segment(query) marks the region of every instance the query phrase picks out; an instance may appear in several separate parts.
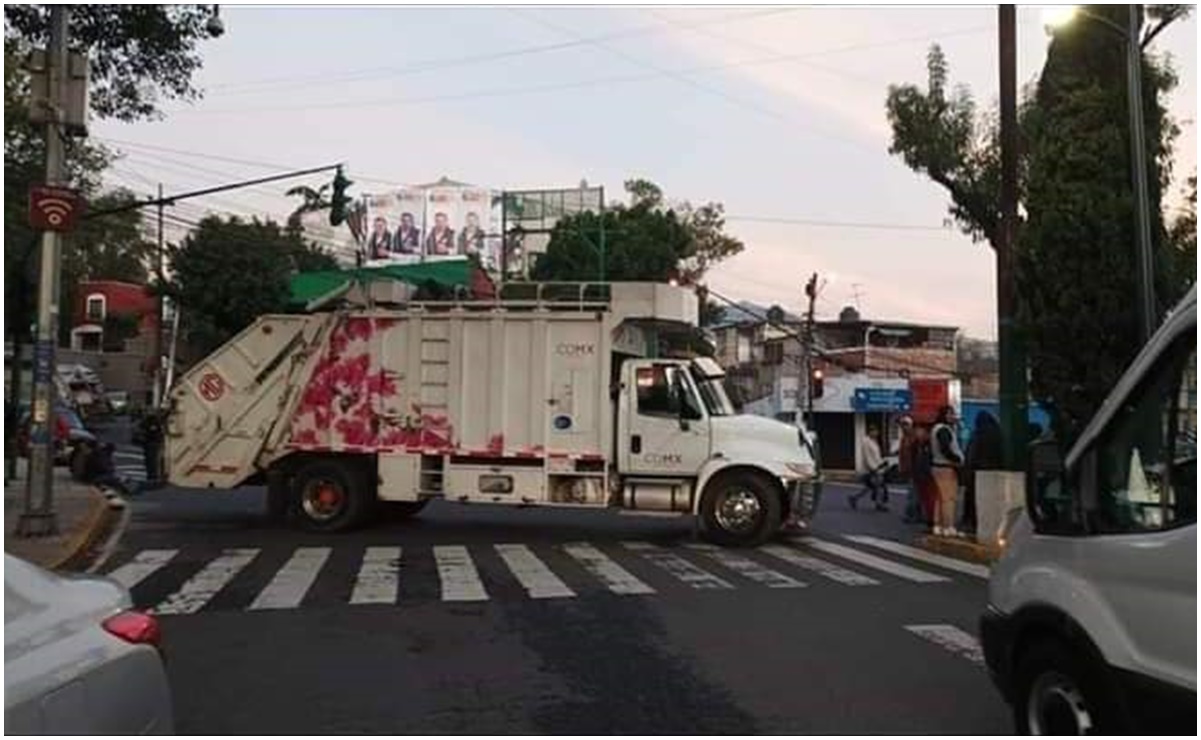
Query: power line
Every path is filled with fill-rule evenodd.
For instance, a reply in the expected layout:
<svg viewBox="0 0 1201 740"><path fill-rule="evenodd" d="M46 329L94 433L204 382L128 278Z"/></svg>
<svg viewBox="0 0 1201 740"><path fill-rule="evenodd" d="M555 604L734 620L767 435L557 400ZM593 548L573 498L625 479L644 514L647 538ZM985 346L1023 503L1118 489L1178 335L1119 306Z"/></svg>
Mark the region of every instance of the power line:
<svg viewBox="0 0 1201 740"><path fill-rule="evenodd" d="M726 216L726 220L819 227L893 230L912 231L929 231L949 233L955 233L948 226L878 222L843 221L782 217L741 215L735 214Z"/></svg>
<svg viewBox="0 0 1201 740"><path fill-rule="evenodd" d="M348 71L339 73L312 75L305 77L280 77L229 83L218 83L207 86L209 90L234 90L218 95L224 97L262 93L264 88L277 90L318 87L333 83L366 81L374 79L398 77L519 57L559 51L601 41L608 41L662 33L664 29L656 24L576 40L538 45L458 57L419 61L397 67L381 67ZM709 19L684 25L689 28L732 22L738 22L766 16L795 12L799 8L771 8L745 13L731 14L714 19Z"/></svg>
<svg viewBox="0 0 1201 740"><path fill-rule="evenodd" d="M288 106L265 106L246 108L209 109L187 108L172 109L171 114L214 115L235 115L259 113L320 110L325 109L348 110L378 107L393 107L542 93L604 85L644 81L664 77L675 77L745 67L761 66L818 57L838 53L888 47L940 38L981 33L993 30L991 26L981 26L935 34L929 34L881 42L858 44L818 51L792 54L780 54L758 59L712 64L676 69L657 68L655 72L633 75L597 78L561 83L553 83L531 86L411 98L386 98L369 100L310 103ZM725 92L717 91L718 95L729 97ZM774 110L768 115L779 116ZM794 125L793 119L785 119Z"/></svg>

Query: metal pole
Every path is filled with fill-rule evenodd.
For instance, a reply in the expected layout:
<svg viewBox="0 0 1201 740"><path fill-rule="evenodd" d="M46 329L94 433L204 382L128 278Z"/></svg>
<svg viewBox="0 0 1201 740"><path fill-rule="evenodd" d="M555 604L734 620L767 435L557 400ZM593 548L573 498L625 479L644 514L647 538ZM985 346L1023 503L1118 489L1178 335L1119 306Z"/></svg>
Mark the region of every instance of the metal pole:
<svg viewBox="0 0 1201 740"><path fill-rule="evenodd" d="M17 536L28 537L49 535L57 532L57 521L54 509L52 481L55 434L55 403L57 392L54 374L59 309L56 298L59 275L60 233L46 230L42 236L41 264L38 300L38 319L34 358L34 380L31 413L30 465L25 489L24 508L17 525ZM50 16L51 32L47 58L48 100L53 107L45 131L46 159L46 182L50 185L64 185L64 152L61 123L64 114L68 58L67 40L69 17L69 6L53 5ZM19 358L16 364L19 373Z"/></svg>
<svg viewBox="0 0 1201 740"><path fill-rule="evenodd" d="M813 419L813 382L812 351L814 339L815 304L816 298L818 274L813 272L805 287L805 291L808 302L803 335L803 366L805 388L804 393L804 413L803 418L807 428L812 429Z"/></svg>
<svg viewBox="0 0 1201 740"><path fill-rule="evenodd" d="M161 182L158 186L157 222L156 277L158 286L156 301L156 322L153 347L154 364L151 376L153 385L152 390L151 408L159 409L161 400L160 378L162 366L162 353L164 308L162 292L163 280L164 234L164 214L163 187Z"/></svg>
<svg viewBox="0 0 1201 740"><path fill-rule="evenodd" d="M1014 5L999 5L998 28L1000 79L1001 215L999 239L996 245L996 286L998 306L998 340L1000 379L999 400L1002 432L1004 468L1011 471L1023 471L1028 429L1026 361L1024 349L1016 332L1016 299L1014 261L1014 249L1017 232L1018 133L1016 87L1016 26Z"/></svg>
<svg viewBox="0 0 1201 740"><path fill-rule="evenodd" d="M1141 337L1143 342L1149 340L1158 323L1158 312L1156 308L1154 277L1154 261L1151 231L1151 215L1147 176L1146 140L1143 107L1141 49L1139 38L1141 26L1140 5L1129 5L1127 32L1125 40L1127 49L1128 98L1131 156L1136 216Z"/></svg>

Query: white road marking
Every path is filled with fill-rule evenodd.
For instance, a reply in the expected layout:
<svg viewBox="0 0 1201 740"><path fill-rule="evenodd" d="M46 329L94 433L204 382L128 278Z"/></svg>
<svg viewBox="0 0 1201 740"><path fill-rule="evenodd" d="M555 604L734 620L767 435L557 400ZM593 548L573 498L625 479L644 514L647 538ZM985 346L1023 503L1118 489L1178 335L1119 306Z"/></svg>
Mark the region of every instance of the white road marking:
<svg viewBox="0 0 1201 740"><path fill-rule="evenodd" d="M732 584L697 566L689 561L670 551L646 542L623 542L625 548L637 553L665 571L696 589L733 589Z"/></svg>
<svg viewBox="0 0 1201 740"><path fill-rule="evenodd" d="M442 601L483 601L489 599L474 564L465 546L435 546L433 549L438 572L442 585Z"/></svg>
<svg viewBox="0 0 1201 740"><path fill-rule="evenodd" d="M946 582L949 578L888 560L862 551L810 537L803 537L793 540L804 545L904 579L919 583Z"/></svg>
<svg viewBox="0 0 1201 740"><path fill-rule="evenodd" d="M118 458L125 459L132 459L144 463L144 454L140 452L136 452L114 451L112 455L114 459Z"/></svg>
<svg viewBox="0 0 1201 740"><path fill-rule="evenodd" d="M250 610L295 608L299 605L319 574L321 569L330 555L331 549L327 547L299 548L276 574L272 580L259 594L249 608Z"/></svg>
<svg viewBox="0 0 1201 740"><path fill-rule="evenodd" d="M779 545L770 545L759 548L764 552L792 564L816 573L824 577L846 585L856 586L877 585L880 582L870 577L814 557L803 554L791 548Z"/></svg>
<svg viewBox="0 0 1201 740"><path fill-rule="evenodd" d="M520 544L496 544L495 548L512 573L527 591L529 596L534 599L549 598L563 598L576 596L575 592L571 589L546 566L527 546Z"/></svg>
<svg viewBox="0 0 1201 740"><path fill-rule="evenodd" d="M257 556L259 549L228 549L185 583L180 589L168 597L151 611L156 614L164 615L193 613L199 611L247 565Z"/></svg>
<svg viewBox="0 0 1201 740"><path fill-rule="evenodd" d="M980 645L974 636L952 625L941 624L931 625L906 625L905 629L946 649L951 652L979 665L984 665L984 657Z"/></svg>
<svg viewBox="0 0 1201 740"><path fill-rule="evenodd" d="M583 568L601 581L614 593L626 595L655 593L655 590L637 578L589 543L563 544L565 552L580 563Z"/></svg>
<svg viewBox="0 0 1201 740"><path fill-rule="evenodd" d="M179 550L145 550L138 553L133 559L106 575L120 584L128 590L165 565L177 554Z"/></svg>
<svg viewBox="0 0 1201 740"><path fill-rule="evenodd" d="M700 551L719 564L750 580L771 588L799 588L809 585L772 569L732 551L703 543L687 543L686 547Z"/></svg>
<svg viewBox="0 0 1201 740"><path fill-rule="evenodd" d="M350 599L350 604L395 604L399 594L399 574L402 550L400 547L370 547L366 549Z"/></svg>
<svg viewBox="0 0 1201 740"><path fill-rule="evenodd" d="M979 564L967 562L944 556L914 547L888 540L865 535L845 535L846 539L857 543L871 546L945 568L985 579L990 578L990 571L988 567Z"/></svg>

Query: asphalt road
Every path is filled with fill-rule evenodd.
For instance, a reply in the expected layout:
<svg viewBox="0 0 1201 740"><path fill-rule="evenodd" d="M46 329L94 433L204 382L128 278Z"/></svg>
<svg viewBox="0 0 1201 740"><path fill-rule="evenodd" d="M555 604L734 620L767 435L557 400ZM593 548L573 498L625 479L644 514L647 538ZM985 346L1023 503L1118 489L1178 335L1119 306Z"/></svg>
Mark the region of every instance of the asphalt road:
<svg viewBox="0 0 1201 740"><path fill-rule="evenodd" d="M857 512L845 507L846 488L832 487L811 537L735 553L697 549L689 524L681 520L540 509L515 510L435 502L413 521L392 520L343 536L310 535L271 526L263 519L261 489L228 492L167 489L135 496L131 526L104 570L130 583L138 606L161 611L179 732L227 734L426 733L680 734L717 733L869 733L999 734L1012 731L1007 709L992 688L974 646L975 622L985 600L984 578L888 549L911 538L897 513Z"/></svg>

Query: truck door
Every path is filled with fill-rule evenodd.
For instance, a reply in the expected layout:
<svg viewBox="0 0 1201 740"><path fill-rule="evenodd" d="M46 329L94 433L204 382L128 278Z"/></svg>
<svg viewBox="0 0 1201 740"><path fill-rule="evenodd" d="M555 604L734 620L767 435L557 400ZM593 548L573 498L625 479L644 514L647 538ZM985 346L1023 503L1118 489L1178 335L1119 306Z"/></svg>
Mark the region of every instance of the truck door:
<svg viewBox="0 0 1201 740"><path fill-rule="evenodd" d="M710 454L710 428L708 416L695 386L684 364L670 361L638 360L628 362L624 368L619 425L619 460L624 474L656 475L694 475Z"/></svg>

